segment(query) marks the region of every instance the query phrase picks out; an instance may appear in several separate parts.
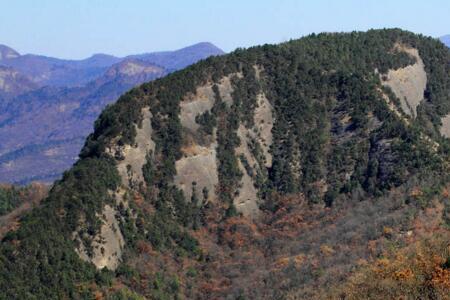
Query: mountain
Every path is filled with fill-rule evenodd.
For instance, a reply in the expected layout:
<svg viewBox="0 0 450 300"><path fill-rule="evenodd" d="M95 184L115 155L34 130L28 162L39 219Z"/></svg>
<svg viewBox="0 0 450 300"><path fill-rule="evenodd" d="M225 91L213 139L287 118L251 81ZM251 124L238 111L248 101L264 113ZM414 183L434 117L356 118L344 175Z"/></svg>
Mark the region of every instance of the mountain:
<svg viewBox="0 0 450 300"><path fill-rule="evenodd" d="M29 77L35 83L42 87L48 85L65 87L79 86L85 84L96 77L100 75L113 64L120 62L120 58L104 55L96 55L87 59L78 61L64 60L39 55L27 54L4 59L0 60L0 64L14 69Z"/></svg>
<svg viewBox="0 0 450 300"><path fill-rule="evenodd" d="M150 53L130 56L130 58L136 58L155 64L163 66L170 70L178 70L183 68L208 56L213 55L217 55L224 54L224 52L213 44L206 42L202 42L191 46L180 49L176 51L170 51Z"/></svg>
<svg viewBox="0 0 450 300"><path fill-rule="evenodd" d="M200 43L174 51L157 52L138 55L132 55L121 58L104 54L96 54L84 60L66 60L32 54L20 55L12 49L5 46L0 45L0 54L3 53L0 60L0 65L11 67L29 77L32 81L41 86L52 85L50 86L69 87L82 86L102 75L109 68L113 65L128 59L137 58L153 64L165 67L169 71L178 70L209 56L223 54L223 51L209 43Z"/></svg>
<svg viewBox="0 0 450 300"><path fill-rule="evenodd" d="M201 44L171 52L159 53L155 55L158 64L151 62L151 54L147 54L145 60L133 57L121 58L98 54L82 61L67 61L31 55L8 59L8 67L0 67L0 148L0 182L26 184L34 180L50 182L61 176L62 172L71 166L75 161L86 137L92 130L92 124L104 107L115 100L124 92L137 85L166 75L179 65L186 65L209 56L224 53L209 44ZM68 76L76 77L86 84L79 86L61 86L52 79L44 83L53 85L42 86L37 77L51 78L54 75L66 85ZM55 65L65 66L61 68L55 68ZM21 69L24 73L20 72L13 68ZM67 76L58 71L67 72ZM51 69L51 74L46 73Z"/></svg>
<svg viewBox="0 0 450 300"><path fill-rule="evenodd" d="M24 75L9 67L0 66L0 96L5 97L12 97L33 90L37 88L36 84L34 83L25 76Z"/></svg>
<svg viewBox="0 0 450 300"><path fill-rule="evenodd" d="M19 219L16 228L5 235L0 246L0 297L8 299L93 299L444 299L448 296L450 277L448 250L450 215L449 188L450 50L437 40L396 29L386 29L364 32L315 34L278 45L264 45L210 58L131 90L105 109L95 123L95 130L86 140L78 161L55 184L41 205Z"/></svg>
<svg viewBox="0 0 450 300"><path fill-rule="evenodd" d="M450 47L450 35L446 35L441 37L440 38L441 42L442 42L448 47Z"/></svg>
<svg viewBox="0 0 450 300"><path fill-rule="evenodd" d="M20 56L20 54L16 51L13 49L9 47L4 45L0 45L0 61L16 58Z"/></svg>

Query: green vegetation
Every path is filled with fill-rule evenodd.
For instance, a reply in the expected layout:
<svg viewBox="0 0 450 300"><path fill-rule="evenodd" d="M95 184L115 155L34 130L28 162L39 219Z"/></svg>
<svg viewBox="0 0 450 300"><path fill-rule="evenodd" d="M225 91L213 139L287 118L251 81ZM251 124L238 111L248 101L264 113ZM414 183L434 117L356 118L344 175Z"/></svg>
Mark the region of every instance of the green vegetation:
<svg viewBox="0 0 450 300"><path fill-rule="evenodd" d="M24 199L24 194L27 193L28 189L27 187L24 188L12 186L2 186L4 187L0 187L0 216L6 214L16 208L21 204L23 203Z"/></svg>
<svg viewBox="0 0 450 300"><path fill-rule="evenodd" d="M229 55L211 58L130 91L104 110L95 124L95 132L89 136L77 162L52 189L42 206L23 217L19 229L6 235L0 247L0 298L21 299L91 299L93 293L119 279L133 289L110 293L111 299L139 298L138 293L157 299L175 298L184 293L189 294L198 275L209 281L209 273L202 274L203 269L178 270L178 275L189 273L184 280L174 275L175 271L149 273L140 263L148 263L154 256L152 250L167 258L162 262L175 261L181 266L186 259L205 268L212 258L202 250L192 231L204 225L206 213L211 213L216 221L231 222L230 231L238 237L227 244L236 249L247 242L239 230L249 233L256 229L239 222L239 214L233 203L242 175L239 164L243 165L247 174L254 178L265 208L277 214L285 195L304 195L308 204L324 203L328 206L367 199L378 199L396 188L400 188L404 198L397 199L396 206L411 205L406 211L426 207L448 181L447 163L450 152L450 143L438 134L440 117L450 112L450 52L437 41L395 29L343 34L319 34L277 45L266 45L245 50L239 49ZM145 184L126 192L130 207L119 206L120 228L126 241L124 260L116 273L95 270L93 265L81 261L75 251L76 245L72 238L73 232L85 233L92 238L101 226L97 215L107 203L113 204L111 192L116 191L121 182L113 158L104 152L112 144L135 144L136 124L142 124L141 113L143 108L151 110L155 150L147 155L147 162L142 168ZM230 76L233 89L231 105L226 104L221 97L218 86L214 84L215 102L211 111L197 116L196 121L207 136L217 131L218 193L222 207L218 214L204 202L213 191L202 190L203 199L185 199L182 192L172 184L176 172L175 162L182 157L183 131L179 117L181 100L200 85L208 83L217 84L223 76ZM407 124L388 108L380 91L384 91L394 102L398 101L389 90L381 87L379 74L414 63L414 59L403 52L393 50L396 42L418 48L427 70L428 82L425 99L418 108L418 117ZM241 142L237 134L240 125L252 129L258 92L264 92L274 109L272 168L264 168L261 146L255 140L249 147L261 167L253 170L246 158L235 153ZM307 282L320 276L322 271L309 264L310 269L285 268L286 274L292 275L292 282ZM267 238L254 243L275 257L283 248L276 244L276 240ZM360 240L348 236L348 243L371 240L380 236L374 224L368 232L358 232ZM423 187L420 196L408 196L408 189L414 185ZM223 228L211 229L207 233L221 232L223 239L232 239ZM0 202L5 212L14 206L15 200ZM364 222L369 223L375 214L368 207ZM258 81L255 65L262 70ZM381 211L388 213L396 209L389 207ZM392 220L406 220L393 214ZM439 144L433 148L429 141L435 141ZM278 222L268 222L267 228ZM233 293L243 297L240 290ZM89 238L84 245L89 249Z"/></svg>
<svg viewBox="0 0 450 300"><path fill-rule="evenodd" d="M85 217L84 229L94 234L100 225L95 213L100 212L104 204L111 201L108 196L108 190L115 190L119 182L118 174L111 159L105 158L87 158L78 162L72 169L64 174L63 179L55 184L48 197L39 208L33 210L22 218L20 228L16 231L9 232L3 239L0 251L0 283L1 297L8 299L55 299L67 297L74 298L78 295L90 291L80 290L77 285L87 282L93 282L97 281L95 266L81 261L75 251L75 244L71 239L72 233L79 228L79 222L81 215Z"/></svg>

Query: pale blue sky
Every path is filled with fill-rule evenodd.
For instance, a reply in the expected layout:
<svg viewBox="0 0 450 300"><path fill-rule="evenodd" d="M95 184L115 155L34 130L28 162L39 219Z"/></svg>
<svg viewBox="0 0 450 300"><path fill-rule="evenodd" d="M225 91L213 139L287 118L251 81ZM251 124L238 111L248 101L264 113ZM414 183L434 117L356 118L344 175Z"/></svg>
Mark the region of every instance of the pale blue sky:
<svg viewBox="0 0 450 300"><path fill-rule="evenodd" d="M122 56L127 54L176 49L201 41L210 41L226 51L230 51L238 47L245 47L266 43L276 43L303 36L312 32L364 30L371 28L398 27L436 37L450 33L450 0L315 0L307 1L297 0L222 0L218 1L194 0L7 0L0 0L0 44L7 44L22 53L35 53L64 58L83 58L99 52Z"/></svg>

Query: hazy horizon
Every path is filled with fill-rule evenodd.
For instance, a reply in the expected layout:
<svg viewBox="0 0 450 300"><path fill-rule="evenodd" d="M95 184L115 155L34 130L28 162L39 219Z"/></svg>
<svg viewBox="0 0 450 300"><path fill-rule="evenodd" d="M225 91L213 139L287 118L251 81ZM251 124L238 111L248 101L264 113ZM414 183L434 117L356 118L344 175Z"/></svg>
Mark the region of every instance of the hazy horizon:
<svg viewBox="0 0 450 300"><path fill-rule="evenodd" d="M230 52L238 47L246 47L267 43L276 43L298 38L311 33L362 30L395 27L438 38L450 33L450 2L441 0L425 1L378 1L370 0L366 1L346 0L337 2L328 0L308 1L283 0L277 1L240 1L232 0L225 3L213 3L201 0L187 1L145 1L141 0L127 1L112 0L74 1L43 0L38 2L30 1L19 1L6 3L0 13L0 43L8 46L23 54L31 53L67 59L83 59L99 53L121 56L139 53L174 50L201 42L210 42L226 52Z"/></svg>

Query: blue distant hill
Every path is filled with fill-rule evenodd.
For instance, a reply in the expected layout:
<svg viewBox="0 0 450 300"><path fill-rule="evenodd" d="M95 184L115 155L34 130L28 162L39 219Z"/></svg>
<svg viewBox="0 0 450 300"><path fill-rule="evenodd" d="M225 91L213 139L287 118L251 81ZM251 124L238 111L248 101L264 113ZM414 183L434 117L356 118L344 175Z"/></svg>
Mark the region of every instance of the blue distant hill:
<svg viewBox="0 0 450 300"><path fill-rule="evenodd" d="M105 106L115 101L121 94L135 86L166 75L210 56L224 54L222 50L209 42L202 42L179 50L148 53L120 57L104 54L97 54L82 60L67 60L39 55L29 54L22 55L8 46L0 45L0 182L24 184L34 181L51 182L62 174L75 161L87 135L92 131L94 121Z"/></svg>
<svg viewBox="0 0 450 300"><path fill-rule="evenodd" d="M450 47L450 34L448 35L447 35L440 37L440 40L448 47Z"/></svg>

